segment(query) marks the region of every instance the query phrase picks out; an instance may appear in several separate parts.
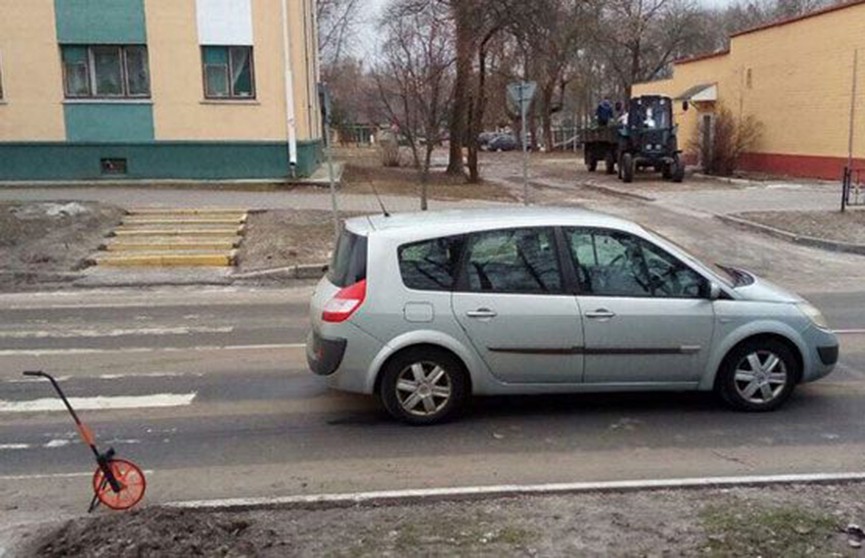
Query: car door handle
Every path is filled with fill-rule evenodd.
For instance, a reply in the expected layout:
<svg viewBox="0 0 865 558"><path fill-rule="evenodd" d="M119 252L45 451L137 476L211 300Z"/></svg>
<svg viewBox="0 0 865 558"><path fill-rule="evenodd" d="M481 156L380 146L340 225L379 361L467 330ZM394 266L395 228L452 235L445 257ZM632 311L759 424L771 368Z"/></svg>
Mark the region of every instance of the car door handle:
<svg viewBox="0 0 865 558"><path fill-rule="evenodd" d="M465 314L469 317L474 318L493 318L497 316L497 314L495 311L485 308L480 308L480 309L469 311Z"/></svg>
<svg viewBox="0 0 865 558"><path fill-rule="evenodd" d="M615 317L617 315L613 312L605 309L599 309L594 311L586 312L585 317L592 319L607 319Z"/></svg>

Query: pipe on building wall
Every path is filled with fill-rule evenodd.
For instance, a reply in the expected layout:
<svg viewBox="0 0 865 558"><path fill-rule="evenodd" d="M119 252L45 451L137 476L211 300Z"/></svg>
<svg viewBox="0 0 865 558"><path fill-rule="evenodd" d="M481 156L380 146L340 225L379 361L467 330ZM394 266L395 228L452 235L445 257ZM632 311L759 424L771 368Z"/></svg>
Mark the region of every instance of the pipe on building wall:
<svg viewBox="0 0 865 558"><path fill-rule="evenodd" d="M287 0L281 0L282 16L283 51L285 62L284 72L285 90L286 120L286 130L288 143L289 161L292 177L295 177L297 162L297 139L294 102L293 82L291 50L289 32L289 22Z"/></svg>

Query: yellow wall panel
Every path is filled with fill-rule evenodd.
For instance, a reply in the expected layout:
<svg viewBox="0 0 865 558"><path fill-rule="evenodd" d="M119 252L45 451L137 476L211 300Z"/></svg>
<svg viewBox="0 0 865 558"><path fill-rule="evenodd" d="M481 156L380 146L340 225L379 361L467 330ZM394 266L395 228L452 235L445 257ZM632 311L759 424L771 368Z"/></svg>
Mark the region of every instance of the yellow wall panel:
<svg viewBox="0 0 865 558"><path fill-rule="evenodd" d="M4 98L0 106L0 141L63 141L65 137L63 110L63 84L53 5L53 0L0 0L0 64L2 68Z"/></svg>
<svg viewBox="0 0 865 558"><path fill-rule="evenodd" d="M231 140L264 141L286 140L282 63L282 44L279 13L279 0L257 0L253 3L254 61L256 96L255 101L207 101L204 97L201 54L198 38L194 0L145 0L154 111L154 126L157 140L203 140L208 141Z"/></svg>

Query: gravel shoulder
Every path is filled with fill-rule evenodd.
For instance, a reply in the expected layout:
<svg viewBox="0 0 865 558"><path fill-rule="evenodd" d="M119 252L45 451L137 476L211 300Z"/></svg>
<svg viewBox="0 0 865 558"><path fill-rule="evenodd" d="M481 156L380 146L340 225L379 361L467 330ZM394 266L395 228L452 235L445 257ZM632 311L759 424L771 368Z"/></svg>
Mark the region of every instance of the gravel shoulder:
<svg viewBox="0 0 865 558"><path fill-rule="evenodd" d="M786 211L764 212L746 212L735 215L740 218L779 229L796 235L852 244L865 244L865 210L852 209L842 213L838 211Z"/></svg>
<svg viewBox="0 0 865 558"><path fill-rule="evenodd" d="M617 556L863 556L860 536L846 532L852 524L865 522L865 484L850 484L833 486L810 485L698 490L675 490L526 497L489 500L315 510L266 510L239 512L207 512L154 507L126 514L106 514L72 520L31 537L19 550L21 556L154 556L177 555L235 556L589 556L594 555Z"/></svg>

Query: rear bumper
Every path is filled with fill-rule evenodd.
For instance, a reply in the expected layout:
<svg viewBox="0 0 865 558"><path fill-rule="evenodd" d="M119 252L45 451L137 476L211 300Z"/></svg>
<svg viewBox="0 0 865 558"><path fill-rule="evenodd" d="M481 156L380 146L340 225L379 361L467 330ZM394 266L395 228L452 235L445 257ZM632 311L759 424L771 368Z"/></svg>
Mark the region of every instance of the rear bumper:
<svg viewBox="0 0 865 558"><path fill-rule="evenodd" d="M306 353L308 365L311 371L317 375L328 376L336 372L342 362L346 350L347 340L340 338L327 338L322 336L315 332L310 332L306 345Z"/></svg>

